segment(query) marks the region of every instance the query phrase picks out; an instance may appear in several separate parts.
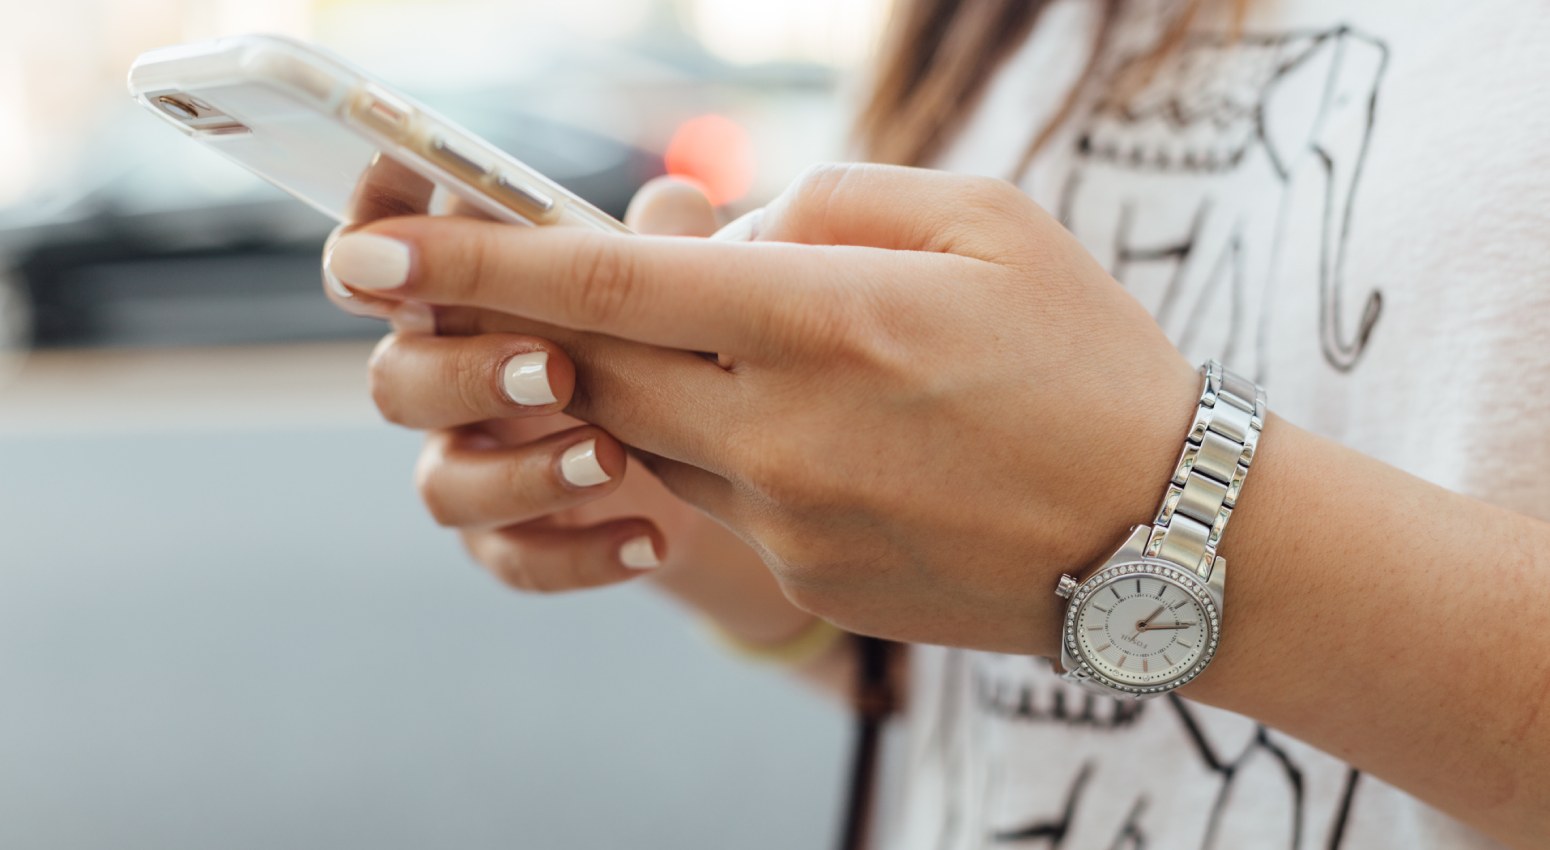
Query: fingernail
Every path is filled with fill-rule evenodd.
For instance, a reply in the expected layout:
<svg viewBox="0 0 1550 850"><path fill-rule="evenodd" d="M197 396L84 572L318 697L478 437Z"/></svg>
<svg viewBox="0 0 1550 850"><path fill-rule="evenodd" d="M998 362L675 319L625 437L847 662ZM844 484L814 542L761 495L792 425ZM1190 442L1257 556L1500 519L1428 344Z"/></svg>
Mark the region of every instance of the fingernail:
<svg viewBox="0 0 1550 850"><path fill-rule="evenodd" d="M325 261L325 267L340 281L354 287L371 290L388 289L403 285L407 279L411 259L409 246L394 239L369 233L350 233L338 238Z"/></svg>
<svg viewBox="0 0 1550 850"><path fill-rule="evenodd" d="M434 310L431 306L422 302L406 301L394 309L390 315L390 321L395 331L401 334L422 335L435 335L437 330Z"/></svg>
<svg viewBox="0 0 1550 850"><path fill-rule="evenodd" d="M329 269L326 260L322 271L326 283L330 291L340 298L349 299L354 298L354 293L346 287Z"/></svg>
<svg viewBox="0 0 1550 850"><path fill-rule="evenodd" d="M502 375L502 386L509 399L517 404L527 406L539 406L556 403L557 399L551 388L547 371L548 351L539 350L514 356L504 363Z"/></svg>
<svg viewBox="0 0 1550 850"><path fill-rule="evenodd" d="M661 565L649 535L642 535L626 541L619 549L619 559L624 566L637 570L651 569Z"/></svg>
<svg viewBox="0 0 1550 850"><path fill-rule="evenodd" d="M757 236L764 212L762 208L757 208L741 216L714 233L710 238L725 241L753 241Z"/></svg>
<svg viewBox="0 0 1550 850"><path fill-rule="evenodd" d="M561 474L568 483L578 487L590 487L609 481L610 477L600 466L596 452L596 439L590 439L569 447L563 454L561 460Z"/></svg>

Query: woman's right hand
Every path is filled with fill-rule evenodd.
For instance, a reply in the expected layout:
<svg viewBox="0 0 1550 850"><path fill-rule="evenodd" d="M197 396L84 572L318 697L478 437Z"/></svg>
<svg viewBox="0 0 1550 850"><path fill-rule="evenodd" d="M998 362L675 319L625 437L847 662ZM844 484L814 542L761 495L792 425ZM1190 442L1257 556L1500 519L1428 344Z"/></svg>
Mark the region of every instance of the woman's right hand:
<svg viewBox="0 0 1550 850"><path fill-rule="evenodd" d="M416 471L416 483L429 511L440 524L456 529L473 558L508 585L523 591L554 592L610 585L648 574L667 591L750 643L777 643L804 629L812 617L789 603L757 553L735 534L673 495L641 463L630 464L625 448L604 430L562 414L576 388L577 363L603 362L616 340L543 326L508 314L441 308L432 317L422 305L408 305L388 314L396 328L372 354L373 398L387 420L429 431ZM714 209L698 189L676 180L647 183L633 201L625 220L635 231L657 235L710 236L718 226ZM407 382L378 381L376 374L417 369L439 370L436 397L407 398L393 394ZM450 344L449 336L478 336L478 363L460 362L449 372L439 350ZM374 298L329 284L330 298L351 311L379 315ZM494 382L503 392L462 385L471 380ZM607 393L606 385L583 388Z"/></svg>
<svg viewBox="0 0 1550 850"><path fill-rule="evenodd" d="M699 558L702 539L729 533L672 495L641 464L629 465L625 449L606 432L563 414L574 390L576 367L565 350L532 325L513 316L488 314L436 317L442 335L478 335L480 363L446 376L437 397L401 398L377 374L416 368L437 369L437 352L447 344L420 321L395 322L395 331L380 343L371 359L372 395L384 417L400 425L430 430L416 468L416 485L431 515L440 524L457 530L472 556L504 582L522 591L551 592L602 586L634 578L647 571L672 572ZM715 213L701 193L686 184L664 180L640 192L628 215L633 228L647 233L709 236L716 228ZM484 388L461 388L470 375L502 385L500 408L474 403Z"/></svg>

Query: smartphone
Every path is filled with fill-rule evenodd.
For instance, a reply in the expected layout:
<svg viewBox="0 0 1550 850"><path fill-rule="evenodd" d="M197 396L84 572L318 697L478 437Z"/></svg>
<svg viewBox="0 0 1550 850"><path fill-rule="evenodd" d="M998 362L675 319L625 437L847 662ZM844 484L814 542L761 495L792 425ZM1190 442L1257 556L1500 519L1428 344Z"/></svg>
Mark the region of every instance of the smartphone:
<svg viewBox="0 0 1550 850"><path fill-rule="evenodd" d="M334 219L348 224L398 214L472 214L517 224L578 226L613 232L630 232L624 225L501 150L321 48L279 36L249 35L152 50L138 57L129 71L129 91L139 103L196 141L215 150Z"/></svg>

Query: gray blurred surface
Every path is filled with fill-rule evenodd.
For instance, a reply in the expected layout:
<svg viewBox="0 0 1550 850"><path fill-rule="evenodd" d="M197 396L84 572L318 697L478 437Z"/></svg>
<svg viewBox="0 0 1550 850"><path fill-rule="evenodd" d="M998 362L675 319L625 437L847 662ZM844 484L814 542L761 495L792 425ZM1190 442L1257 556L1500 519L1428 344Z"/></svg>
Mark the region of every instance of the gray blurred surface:
<svg viewBox="0 0 1550 850"><path fill-rule="evenodd" d="M838 711L778 677L723 657L671 606L640 585L562 597L523 597L505 591L464 559L454 539L423 517L408 481L417 438L382 427L330 431L0 438L0 847L57 849L239 848L810 848L828 845L838 796L847 725Z"/></svg>

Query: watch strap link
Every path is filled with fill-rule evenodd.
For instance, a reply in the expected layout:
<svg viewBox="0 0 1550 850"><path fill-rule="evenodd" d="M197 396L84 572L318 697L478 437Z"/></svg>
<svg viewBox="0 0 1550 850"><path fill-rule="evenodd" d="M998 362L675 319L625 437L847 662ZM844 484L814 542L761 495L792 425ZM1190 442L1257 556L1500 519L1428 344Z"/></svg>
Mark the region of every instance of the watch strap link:
<svg viewBox="0 0 1550 850"><path fill-rule="evenodd" d="M1215 358L1201 367L1204 381L1200 400L1182 452L1154 521L1144 554L1169 561L1209 579L1217 559L1216 551L1251 465L1266 415L1266 396L1264 390L1251 381L1225 369Z"/></svg>

